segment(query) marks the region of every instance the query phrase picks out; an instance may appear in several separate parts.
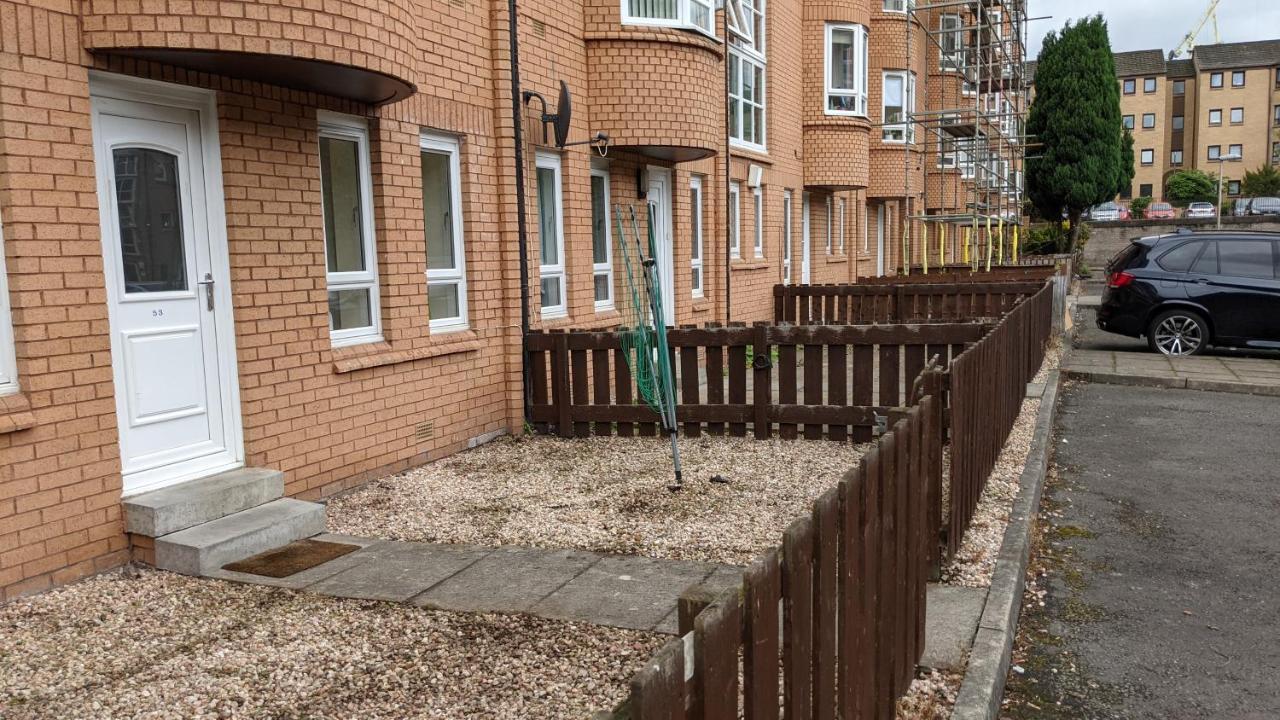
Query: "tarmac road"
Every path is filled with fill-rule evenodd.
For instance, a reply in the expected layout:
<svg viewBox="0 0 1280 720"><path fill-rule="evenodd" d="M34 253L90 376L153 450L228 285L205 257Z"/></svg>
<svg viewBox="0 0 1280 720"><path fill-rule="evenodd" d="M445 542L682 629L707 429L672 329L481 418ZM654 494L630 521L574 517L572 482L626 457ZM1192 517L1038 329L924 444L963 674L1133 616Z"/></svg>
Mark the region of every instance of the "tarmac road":
<svg viewBox="0 0 1280 720"><path fill-rule="evenodd" d="M1280 401L1269 397L1077 383L1064 392L1055 441L1055 462L1062 476L1049 486L1042 512L1058 513L1033 565L1046 562L1050 569L1045 607L1026 602L1015 659L1024 672L1011 671L1003 717L1049 719L1215 718L1245 720L1280 719L1280 452Z"/></svg>

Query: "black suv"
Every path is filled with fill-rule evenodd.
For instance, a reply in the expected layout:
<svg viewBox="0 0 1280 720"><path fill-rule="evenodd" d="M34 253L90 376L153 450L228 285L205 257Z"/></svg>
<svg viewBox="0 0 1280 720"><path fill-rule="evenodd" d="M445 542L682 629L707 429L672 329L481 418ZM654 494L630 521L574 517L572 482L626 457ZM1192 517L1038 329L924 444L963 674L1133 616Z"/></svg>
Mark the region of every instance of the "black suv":
<svg viewBox="0 0 1280 720"><path fill-rule="evenodd" d="M1280 349L1280 233L1225 231L1193 232L1182 230L1175 234L1136 239L1112 259L1107 268L1108 282L1096 319L1099 329L1133 337L1146 337L1152 350L1168 355L1196 355L1210 345L1273 349Z"/></svg>

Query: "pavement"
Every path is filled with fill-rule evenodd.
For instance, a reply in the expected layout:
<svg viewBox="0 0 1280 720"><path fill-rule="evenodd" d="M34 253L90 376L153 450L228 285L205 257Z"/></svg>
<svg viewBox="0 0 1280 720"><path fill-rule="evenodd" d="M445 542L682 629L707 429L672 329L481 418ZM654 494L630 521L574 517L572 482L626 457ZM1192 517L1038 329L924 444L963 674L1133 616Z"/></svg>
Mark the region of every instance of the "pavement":
<svg viewBox="0 0 1280 720"><path fill-rule="evenodd" d="M1078 298L1073 318L1076 330L1073 351L1063 369L1069 377L1110 384L1234 392L1280 396L1280 352L1211 348L1206 355L1173 359L1150 351L1145 340L1108 333L1097 328L1095 321L1100 295L1083 295ZM1097 288L1086 287L1087 293Z"/></svg>
<svg viewBox="0 0 1280 720"><path fill-rule="evenodd" d="M1013 719L1218 718L1256 720L1280 718L1280 600L1273 577L1280 561L1280 536L1277 532L1280 408L1274 399L1241 394L1115 386L1078 383L1065 390L1056 435L1055 458L1061 477L1049 485L1041 515L1051 523L1035 563L1048 568L1043 608L1034 597L1025 605L1015 669L1010 673L1001 717Z"/></svg>

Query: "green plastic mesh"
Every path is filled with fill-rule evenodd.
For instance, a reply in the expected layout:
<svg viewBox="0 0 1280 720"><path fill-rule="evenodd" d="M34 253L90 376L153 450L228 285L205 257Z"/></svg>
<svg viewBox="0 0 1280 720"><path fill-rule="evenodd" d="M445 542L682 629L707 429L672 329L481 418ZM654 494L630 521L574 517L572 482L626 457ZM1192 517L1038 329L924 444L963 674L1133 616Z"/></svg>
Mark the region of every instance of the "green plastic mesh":
<svg viewBox="0 0 1280 720"><path fill-rule="evenodd" d="M623 351L640 397L666 420L669 406L671 379L670 356L665 347L665 334L656 332L653 318L663 318L663 308L660 286L653 272L653 263L647 263L641 249L639 230L634 208L630 208L630 234L627 230L621 206L616 206L615 211L619 252L623 259L622 270L624 274L627 296L620 311L623 317L621 328ZM649 208L648 258L655 258L655 244L653 235L652 209Z"/></svg>

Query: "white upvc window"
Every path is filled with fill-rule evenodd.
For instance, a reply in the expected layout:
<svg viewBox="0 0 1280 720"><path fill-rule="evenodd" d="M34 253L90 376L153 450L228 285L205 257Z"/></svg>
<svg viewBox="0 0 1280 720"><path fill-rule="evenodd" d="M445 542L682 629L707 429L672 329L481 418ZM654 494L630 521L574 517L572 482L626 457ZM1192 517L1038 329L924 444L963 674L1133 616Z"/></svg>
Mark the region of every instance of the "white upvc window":
<svg viewBox="0 0 1280 720"><path fill-rule="evenodd" d="M460 145L454 137L424 132L420 140L424 208L429 326L432 333L465 329L468 325L464 238L461 194Z"/></svg>
<svg viewBox="0 0 1280 720"><path fill-rule="evenodd" d="M915 8L915 0L883 0L883 11L889 12L905 13Z"/></svg>
<svg viewBox="0 0 1280 720"><path fill-rule="evenodd" d="M728 219L729 241L731 257L736 259L741 257L740 233L740 183L736 181L730 183L729 190L729 198Z"/></svg>
<svg viewBox="0 0 1280 720"><path fill-rule="evenodd" d="M846 205L844 197L837 200L838 207L837 210L837 246L839 254L845 254L846 248L846 244L845 237L846 229L845 225L846 221Z"/></svg>
<svg viewBox="0 0 1280 720"><path fill-rule="evenodd" d="M711 0L621 0L621 17L623 25L663 26L693 30L715 38L714 6Z"/></svg>
<svg viewBox="0 0 1280 720"><path fill-rule="evenodd" d="M909 114L915 111L915 74L905 71L883 72L882 81L882 142L893 144L914 143L914 123L908 122Z"/></svg>
<svg viewBox="0 0 1280 720"><path fill-rule="evenodd" d="M964 35L962 19L959 15L945 14L940 17L940 28L939 42L941 47L940 52L940 69L944 71L960 71L964 65L963 51L964 45Z"/></svg>
<svg viewBox="0 0 1280 720"><path fill-rule="evenodd" d="M783 200L783 244L782 267L782 283L788 286L791 282L792 260L792 233L793 191L784 189Z"/></svg>
<svg viewBox="0 0 1280 720"><path fill-rule="evenodd" d="M738 6L743 16L743 23L750 33L750 39L737 36L731 38L729 52L729 121L731 144L765 152L767 142L766 73L765 0L740 0Z"/></svg>
<svg viewBox="0 0 1280 720"><path fill-rule="evenodd" d="M826 220L825 227L825 248L828 255L832 255L833 249L833 205L831 196L826 196L825 201Z"/></svg>
<svg viewBox="0 0 1280 720"><path fill-rule="evenodd" d="M988 21L997 40L1002 40L1004 35L1003 20L1002 10L993 8L988 11ZM998 49L994 51L998 53L1002 51Z"/></svg>
<svg viewBox="0 0 1280 720"><path fill-rule="evenodd" d="M762 258L764 255L764 237L763 206L763 195L762 188L757 186L753 190L754 207L753 208L754 230L754 240L753 247L755 258Z"/></svg>
<svg viewBox="0 0 1280 720"><path fill-rule="evenodd" d="M16 364L16 353L12 325L5 261L3 225L0 221L0 396L18 392L19 388Z"/></svg>
<svg viewBox="0 0 1280 720"><path fill-rule="evenodd" d="M590 176L592 223L592 248L594 309L598 311L606 311L614 308L614 285L611 228L610 174L608 166L597 160L593 160Z"/></svg>
<svg viewBox="0 0 1280 720"><path fill-rule="evenodd" d="M365 119L321 111L318 116L321 191L331 343L334 347L381 341L381 336L376 247L373 218L371 168L368 127Z"/></svg>
<svg viewBox="0 0 1280 720"><path fill-rule="evenodd" d="M559 318L567 315L567 284L564 255L563 202L562 196L561 158L558 154L547 152L537 152L535 163L538 213L539 267L542 318Z"/></svg>
<svg viewBox="0 0 1280 720"><path fill-rule="evenodd" d="M691 277L692 297L699 298L704 296L703 250L704 216L703 193L703 180L701 176L693 176L690 181L691 229Z"/></svg>
<svg viewBox="0 0 1280 720"><path fill-rule="evenodd" d="M866 116L868 103L867 96L868 74L868 29L862 25L838 23L827 23L826 28L825 98L825 112L830 115Z"/></svg>

